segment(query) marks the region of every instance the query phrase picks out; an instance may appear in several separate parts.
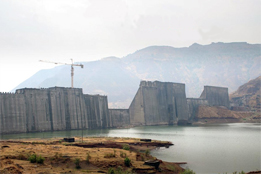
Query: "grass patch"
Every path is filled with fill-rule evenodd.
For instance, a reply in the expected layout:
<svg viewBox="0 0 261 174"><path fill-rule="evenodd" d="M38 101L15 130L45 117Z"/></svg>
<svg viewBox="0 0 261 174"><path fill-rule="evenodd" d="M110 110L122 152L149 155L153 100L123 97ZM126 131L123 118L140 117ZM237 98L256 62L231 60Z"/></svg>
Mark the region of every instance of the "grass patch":
<svg viewBox="0 0 261 174"><path fill-rule="evenodd" d="M53 160L57 160L62 158L62 154L57 152L55 154L51 159Z"/></svg>
<svg viewBox="0 0 261 174"><path fill-rule="evenodd" d="M174 172L177 172L177 168L176 170L175 166L169 164L165 167L168 167L166 168Z"/></svg>
<svg viewBox="0 0 261 174"><path fill-rule="evenodd" d="M120 157L125 158L126 158L126 153L122 152L120 152Z"/></svg>
<svg viewBox="0 0 261 174"><path fill-rule="evenodd" d="M30 144L34 145L39 144L46 144L43 142L37 142L34 141Z"/></svg>
<svg viewBox="0 0 261 174"><path fill-rule="evenodd" d="M126 150L130 150L130 146L128 144L124 144L126 145L123 145L123 149Z"/></svg>
<svg viewBox="0 0 261 174"><path fill-rule="evenodd" d="M17 157L18 160L27 160L29 155L28 154L25 156L24 154L21 153ZM27 156L27 157L26 156Z"/></svg>
<svg viewBox="0 0 261 174"><path fill-rule="evenodd" d="M80 163L80 159L78 158L77 157L74 161L75 167L76 169L80 169L81 168Z"/></svg>
<svg viewBox="0 0 261 174"><path fill-rule="evenodd" d="M104 155L104 158L111 158L115 157L115 154L111 153L108 153Z"/></svg>
<svg viewBox="0 0 261 174"><path fill-rule="evenodd" d="M238 172L233 172L233 174L246 174L244 173L246 172L242 171L240 172L236 173Z"/></svg>
<svg viewBox="0 0 261 174"><path fill-rule="evenodd" d="M116 169L114 168L109 168L107 172L107 174L129 174L132 172L126 171L120 166L119 165Z"/></svg>
<svg viewBox="0 0 261 174"><path fill-rule="evenodd" d="M62 142L62 145L67 146L73 146L73 144L68 143L64 142L63 144Z"/></svg>

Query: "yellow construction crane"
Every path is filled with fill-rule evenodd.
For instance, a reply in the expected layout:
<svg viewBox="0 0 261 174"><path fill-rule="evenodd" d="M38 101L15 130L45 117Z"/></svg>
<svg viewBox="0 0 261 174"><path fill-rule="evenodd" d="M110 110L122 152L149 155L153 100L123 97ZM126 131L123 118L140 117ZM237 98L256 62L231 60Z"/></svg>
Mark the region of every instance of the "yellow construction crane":
<svg viewBox="0 0 261 174"><path fill-rule="evenodd" d="M73 81L74 71L74 67L72 66L80 66L82 68L85 66L81 64L75 64L73 63L73 59L71 59L72 63L71 64L69 63L53 62L52 61L38 60L41 62L52 63L56 64L71 65L71 88L73 88Z"/></svg>

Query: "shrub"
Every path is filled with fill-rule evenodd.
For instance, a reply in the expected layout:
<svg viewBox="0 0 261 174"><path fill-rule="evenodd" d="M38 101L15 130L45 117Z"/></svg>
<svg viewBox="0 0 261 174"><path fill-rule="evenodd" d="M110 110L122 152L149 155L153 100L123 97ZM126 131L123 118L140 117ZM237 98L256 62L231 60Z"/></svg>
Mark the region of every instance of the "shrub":
<svg viewBox="0 0 261 174"><path fill-rule="evenodd" d="M193 170L187 169L180 174L196 174Z"/></svg>
<svg viewBox="0 0 261 174"><path fill-rule="evenodd" d="M77 157L74 161L75 166L76 164L76 169L80 169L81 168L80 165L80 159L78 158Z"/></svg>
<svg viewBox="0 0 261 174"><path fill-rule="evenodd" d="M125 166L129 167L130 165L131 160L127 157L124 159L124 162Z"/></svg>
<svg viewBox="0 0 261 174"><path fill-rule="evenodd" d="M142 154L141 156L141 160L144 161L145 161L145 158Z"/></svg>
<svg viewBox="0 0 261 174"><path fill-rule="evenodd" d="M36 161L36 154L31 154L33 155L30 155L28 159L31 163L35 163Z"/></svg>
<svg viewBox="0 0 261 174"><path fill-rule="evenodd" d="M88 165L90 158L91 160L91 157L88 152L86 158L86 162Z"/></svg>
<svg viewBox="0 0 261 174"><path fill-rule="evenodd" d="M46 158L44 158L40 155L36 157L36 162L42 164L44 163L45 159Z"/></svg>
<svg viewBox="0 0 261 174"><path fill-rule="evenodd" d="M145 152L145 155L148 156L150 155L150 150L147 149Z"/></svg>
<svg viewBox="0 0 261 174"><path fill-rule="evenodd" d="M126 150L130 150L130 146L128 144L124 144L126 145L123 145L123 149Z"/></svg>
<svg viewBox="0 0 261 174"><path fill-rule="evenodd" d="M35 154L33 154L29 156L28 160L32 163L38 163L43 164L45 159L45 158L40 155L38 156Z"/></svg>
<svg viewBox="0 0 261 174"><path fill-rule="evenodd" d="M110 174L115 174L114 168L109 168L107 173Z"/></svg>

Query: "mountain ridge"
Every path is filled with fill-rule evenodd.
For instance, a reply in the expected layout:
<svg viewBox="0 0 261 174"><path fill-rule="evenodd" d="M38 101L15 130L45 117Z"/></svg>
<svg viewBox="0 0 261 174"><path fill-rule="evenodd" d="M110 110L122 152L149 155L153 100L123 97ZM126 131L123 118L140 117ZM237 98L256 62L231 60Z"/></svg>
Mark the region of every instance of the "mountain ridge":
<svg viewBox="0 0 261 174"><path fill-rule="evenodd" d="M108 95L109 107L114 108L128 108L139 86L140 80L151 80L166 81L186 84L186 91L187 97L198 97L201 93L205 85L216 86L221 86L228 87L230 93L235 90L241 85L247 81L261 75L260 65L261 55L261 44L237 43L214 43L207 45L193 44L189 47L176 48L169 46L150 46L136 51L121 58L113 56L107 57L100 60L88 62L81 62L85 65L84 69L75 68L74 85L76 87L83 88L84 93ZM40 71L16 87L15 89L27 87L44 87L59 86L70 87L70 67L63 66L59 66L49 70Z"/></svg>

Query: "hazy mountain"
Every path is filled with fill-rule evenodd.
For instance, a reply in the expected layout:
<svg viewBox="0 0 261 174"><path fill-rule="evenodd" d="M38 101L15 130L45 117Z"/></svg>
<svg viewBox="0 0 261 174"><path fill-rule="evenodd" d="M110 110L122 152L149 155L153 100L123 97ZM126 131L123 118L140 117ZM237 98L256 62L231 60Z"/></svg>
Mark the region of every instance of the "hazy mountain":
<svg viewBox="0 0 261 174"><path fill-rule="evenodd" d="M88 62L83 62L84 69L75 66L74 86L83 88L84 93L95 94L101 94L108 95L108 99L111 107L128 107L138 89L140 80L153 80L177 82L186 84L187 97L199 97L202 91L204 85L221 86L229 88L229 92L235 91L240 85L249 80L261 75L261 44L233 43L214 43L207 45L194 44L189 47L181 48L175 48L167 46L152 46L137 51L122 58L110 57L102 59L98 61ZM26 87L33 87L70 86L70 66L59 66L52 69L40 71L14 89Z"/></svg>

